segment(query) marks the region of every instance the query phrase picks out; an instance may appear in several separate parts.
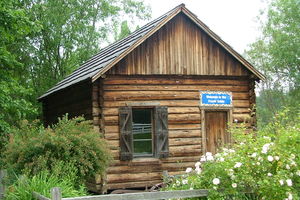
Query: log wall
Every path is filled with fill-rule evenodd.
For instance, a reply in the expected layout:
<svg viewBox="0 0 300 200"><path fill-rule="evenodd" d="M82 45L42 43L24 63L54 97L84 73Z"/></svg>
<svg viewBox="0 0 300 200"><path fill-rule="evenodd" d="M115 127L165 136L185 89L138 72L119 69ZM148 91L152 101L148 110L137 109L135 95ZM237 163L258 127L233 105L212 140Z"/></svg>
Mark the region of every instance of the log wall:
<svg viewBox="0 0 300 200"><path fill-rule="evenodd" d="M76 116L83 116L90 121L92 118L92 108L91 104L92 104L91 98L92 90L91 84L88 82L81 82L66 89L55 93L42 100L43 106L43 119L45 126L47 126L57 122L58 118L68 113L70 119Z"/></svg>
<svg viewBox="0 0 300 200"><path fill-rule="evenodd" d="M202 153L201 120L201 111L199 107L199 90L231 91L233 95L233 114L232 118L236 119L240 122L249 122L250 114L250 89L249 80L241 77L219 77L197 76L132 76L110 75L101 81L102 85L102 92L98 93L99 98L103 98L103 103L101 109L104 126L102 132L108 143L113 154L114 160L113 164L108 169L106 180L106 189L111 189L154 186L154 184L162 181L162 174L163 170L167 170L171 175L184 173L186 168L194 166L194 163L199 160ZM118 111L120 106L133 105L138 105L142 103L144 105L161 105L168 106L169 140L169 147L170 155L167 159L145 158L141 158L130 161L119 161L119 126ZM96 185L100 185L100 181Z"/></svg>

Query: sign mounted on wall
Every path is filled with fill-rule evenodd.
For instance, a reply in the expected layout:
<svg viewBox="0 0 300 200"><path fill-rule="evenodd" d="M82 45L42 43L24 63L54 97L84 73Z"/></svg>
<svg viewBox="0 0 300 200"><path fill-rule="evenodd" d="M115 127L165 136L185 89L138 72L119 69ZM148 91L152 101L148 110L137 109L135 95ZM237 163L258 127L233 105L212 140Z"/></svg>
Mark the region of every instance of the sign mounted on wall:
<svg viewBox="0 0 300 200"><path fill-rule="evenodd" d="M232 94L231 92L217 91L200 91L200 106L217 107L232 107Z"/></svg>

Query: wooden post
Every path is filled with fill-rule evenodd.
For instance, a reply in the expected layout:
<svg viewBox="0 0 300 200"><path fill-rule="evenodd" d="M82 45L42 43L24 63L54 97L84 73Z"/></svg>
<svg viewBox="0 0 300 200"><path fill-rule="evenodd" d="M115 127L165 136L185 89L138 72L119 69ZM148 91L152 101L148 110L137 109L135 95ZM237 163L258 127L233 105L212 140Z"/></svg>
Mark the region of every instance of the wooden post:
<svg viewBox="0 0 300 200"><path fill-rule="evenodd" d="M7 175L7 171L5 170L0 170L0 200L4 199L5 190L5 186L4 179L5 179Z"/></svg>
<svg viewBox="0 0 300 200"><path fill-rule="evenodd" d="M55 187L53 188L52 188L50 192L51 192L51 200L62 200L62 196L61 191L59 187Z"/></svg>

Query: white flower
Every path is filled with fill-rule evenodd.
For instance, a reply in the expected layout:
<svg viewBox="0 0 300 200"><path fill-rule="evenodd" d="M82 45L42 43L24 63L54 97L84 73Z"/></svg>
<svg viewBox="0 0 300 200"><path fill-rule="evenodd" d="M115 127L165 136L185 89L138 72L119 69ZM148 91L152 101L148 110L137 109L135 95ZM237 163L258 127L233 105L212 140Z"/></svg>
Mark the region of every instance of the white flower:
<svg viewBox="0 0 300 200"><path fill-rule="evenodd" d="M205 162L206 161L206 157L204 156L202 156L200 160L201 162Z"/></svg>
<svg viewBox="0 0 300 200"><path fill-rule="evenodd" d="M272 162L274 160L273 156L268 155L270 156L267 157L268 161Z"/></svg>
<svg viewBox="0 0 300 200"><path fill-rule="evenodd" d="M237 123L238 121L238 119L234 119L234 122Z"/></svg>
<svg viewBox="0 0 300 200"><path fill-rule="evenodd" d="M297 165L293 160L291 163L292 166L296 166Z"/></svg>
<svg viewBox="0 0 300 200"><path fill-rule="evenodd" d="M282 180L279 181L280 185L284 185L284 181Z"/></svg>
<svg viewBox="0 0 300 200"><path fill-rule="evenodd" d="M297 157L293 154L291 154L291 159L295 159Z"/></svg>
<svg viewBox="0 0 300 200"><path fill-rule="evenodd" d="M287 179L286 182L288 186L292 186L293 184L291 179Z"/></svg>
<svg viewBox="0 0 300 200"><path fill-rule="evenodd" d="M272 173L270 173L266 174L270 177L272 176Z"/></svg>
<svg viewBox="0 0 300 200"><path fill-rule="evenodd" d="M258 157L259 162L260 161L264 159L262 157Z"/></svg>
<svg viewBox="0 0 300 200"><path fill-rule="evenodd" d="M258 165L260 165L260 162L255 163Z"/></svg>
<svg viewBox="0 0 300 200"><path fill-rule="evenodd" d="M236 151L232 149L227 150L230 152L228 153L234 153Z"/></svg>
<svg viewBox="0 0 300 200"><path fill-rule="evenodd" d="M235 188L237 187L237 184L236 183L232 183L232 187Z"/></svg>
<svg viewBox="0 0 300 200"><path fill-rule="evenodd" d="M192 172L192 168L188 167L188 169L187 167L185 172L188 173Z"/></svg>
<svg viewBox="0 0 300 200"><path fill-rule="evenodd" d="M240 162L236 162L236 165L235 163L234 168L238 168L242 166L242 163Z"/></svg>
<svg viewBox="0 0 300 200"><path fill-rule="evenodd" d="M190 190L193 190L193 188L190 188Z"/></svg>
<svg viewBox="0 0 300 200"><path fill-rule="evenodd" d="M234 170L232 169L227 170L229 171L228 174L230 176L232 176L234 172Z"/></svg>
<svg viewBox="0 0 300 200"><path fill-rule="evenodd" d="M262 149L262 153L266 154L268 152L270 144L268 143L264 145L263 145Z"/></svg>
<svg viewBox="0 0 300 200"><path fill-rule="evenodd" d="M292 194L290 192L288 195L288 200L292 200L293 198Z"/></svg>
<svg viewBox="0 0 300 200"><path fill-rule="evenodd" d="M216 185L220 184L220 179L218 178L214 178L213 180L213 184Z"/></svg>
<svg viewBox="0 0 300 200"><path fill-rule="evenodd" d="M275 160L278 161L279 160L279 156L275 156Z"/></svg>
<svg viewBox="0 0 300 200"><path fill-rule="evenodd" d="M201 164L201 162L196 162L195 165L196 168L200 166Z"/></svg>
<svg viewBox="0 0 300 200"><path fill-rule="evenodd" d="M225 159L222 157L221 157L217 159L221 162L224 162Z"/></svg>
<svg viewBox="0 0 300 200"><path fill-rule="evenodd" d="M206 156L212 156L212 153L210 152L206 152Z"/></svg>
<svg viewBox="0 0 300 200"><path fill-rule="evenodd" d="M196 166L195 170L197 174L201 174L202 170L201 168L197 167Z"/></svg>
<svg viewBox="0 0 300 200"><path fill-rule="evenodd" d="M257 156L257 153L256 152L252 154L251 157L253 157L253 158Z"/></svg>
<svg viewBox="0 0 300 200"><path fill-rule="evenodd" d="M242 142L241 141L240 145L244 145L246 143Z"/></svg>
<svg viewBox="0 0 300 200"><path fill-rule="evenodd" d="M290 167L287 163L286 168L287 169L288 169L289 171Z"/></svg>
<svg viewBox="0 0 300 200"><path fill-rule="evenodd" d="M182 184L187 184L189 182L187 181L189 180L185 179L183 181L182 179Z"/></svg>
<svg viewBox="0 0 300 200"><path fill-rule="evenodd" d="M208 155L210 156L207 156L206 160L207 158L207 161L213 161L214 159L212 155Z"/></svg>
<svg viewBox="0 0 300 200"><path fill-rule="evenodd" d="M176 185L180 185L180 181L176 180Z"/></svg>
<svg viewBox="0 0 300 200"><path fill-rule="evenodd" d="M300 170L297 170L296 174L299 176L300 176Z"/></svg>

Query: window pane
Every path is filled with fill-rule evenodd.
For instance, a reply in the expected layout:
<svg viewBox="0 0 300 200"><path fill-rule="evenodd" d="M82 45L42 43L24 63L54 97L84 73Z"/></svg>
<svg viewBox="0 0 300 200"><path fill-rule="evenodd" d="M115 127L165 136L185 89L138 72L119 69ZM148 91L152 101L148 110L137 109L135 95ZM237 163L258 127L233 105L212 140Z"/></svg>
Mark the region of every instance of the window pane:
<svg viewBox="0 0 300 200"><path fill-rule="evenodd" d="M133 125L132 130L133 134L134 152L136 154L152 154L152 110L150 109L134 109L132 110L133 118Z"/></svg>
<svg viewBox="0 0 300 200"><path fill-rule="evenodd" d="M151 154L152 152L152 141L150 140L148 141L134 141L134 153L137 154Z"/></svg>

